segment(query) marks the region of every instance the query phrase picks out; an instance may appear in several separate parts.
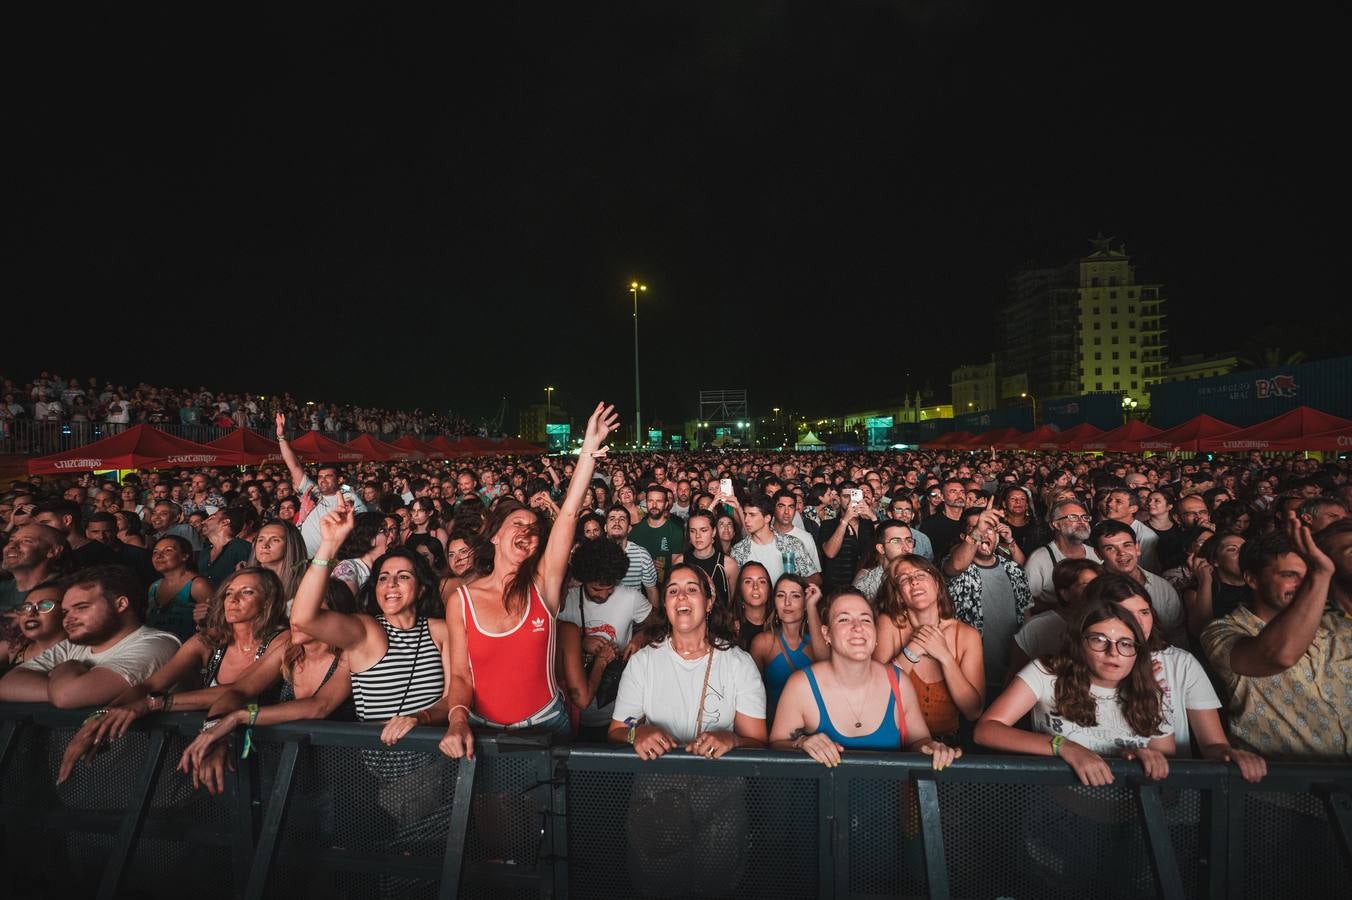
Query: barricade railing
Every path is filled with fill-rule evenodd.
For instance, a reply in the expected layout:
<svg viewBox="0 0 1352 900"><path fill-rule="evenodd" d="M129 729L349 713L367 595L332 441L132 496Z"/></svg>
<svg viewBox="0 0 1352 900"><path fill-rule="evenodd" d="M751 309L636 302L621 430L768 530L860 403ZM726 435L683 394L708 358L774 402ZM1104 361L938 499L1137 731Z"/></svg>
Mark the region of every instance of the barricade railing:
<svg viewBox="0 0 1352 900"><path fill-rule="evenodd" d="M51 894L160 897L365 896L619 897L656 896L821 897L1080 897L1085 896L1252 897L1340 895L1352 874L1352 765L1274 763L1262 783L1249 785L1232 766L1175 759L1168 780L1148 783L1136 764L1113 760L1114 786L1082 789L1062 761L973 754L938 773L918 754L851 753L830 770L801 754L739 750L717 762L676 752L656 761L640 761L627 746L559 745L529 734L479 735L475 760L452 761L438 751L441 729L416 728L391 749L379 743L377 725L309 722L255 729L255 754L236 763L221 797L205 796L173 769L202 722L193 712L148 717L58 788L53 779L66 744L86 714L36 705L0 704L0 838L18 896Z"/></svg>

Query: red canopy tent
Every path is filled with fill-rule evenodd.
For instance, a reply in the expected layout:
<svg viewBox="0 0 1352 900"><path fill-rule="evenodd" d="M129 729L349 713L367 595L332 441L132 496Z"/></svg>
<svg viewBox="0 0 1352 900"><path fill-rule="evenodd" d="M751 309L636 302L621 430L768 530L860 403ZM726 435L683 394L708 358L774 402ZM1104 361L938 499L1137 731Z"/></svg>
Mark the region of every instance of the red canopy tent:
<svg viewBox="0 0 1352 900"><path fill-rule="evenodd" d="M391 442L391 446L395 447L409 455L405 458L419 460L427 458L429 451L424 444L411 436L405 435L396 440Z"/></svg>
<svg viewBox="0 0 1352 900"><path fill-rule="evenodd" d="M1232 433L1238 428L1206 414L1200 414L1192 419L1137 442L1137 448L1142 451L1170 451L1179 450L1195 452L1199 449L1199 441L1216 435Z"/></svg>
<svg viewBox="0 0 1352 900"><path fill-rule="evenodd" d="M1204 451L1222 451L1229 452L1255 450L1277 450L1286 448L1272 444L1298 444L1305 438L1329 431L1352 426L1352 420L1343 419L1302 405L1267 421L1224 434L1198 440L1198 449Z"/></svg>
<svg viewBox="0 0 1352 900"><path fill-rule="evenodd" d="M311 430L305 432L290 442L292 449L300 456L314 462L359 462L363 460L364 454L325 436L320 432Z"/></svg>
<svg viewBox="0 0 1352 900"><path fill-rule="evenodd" d="M1057 441L1063 432L1050 425L1045 424L1026 434L1017 441L1016 449L1057 449Z"/></svg>
<svg viewBox="0 0 1352 900"><path fill-rule="evenodd" d="M1132 419L1123 425L1097 436L1080 442L1079 449L1086 450L1131 451L1139 450L1138 442L1159 434L1161 430L1136 419Z"/></svg>
<svg viewBox="0 0 1352 900"><path fill-rule="evenodd" d="M30 475L51 475L109 469L164 468L180 466L234 466L251 464L248 456L234 451L200 444L171 435L147 425L135 425L119 433L77 448L29 460L27 466Z"/></svg>
<svg viewBox="0 0 1352 900"><path fill-rule="evenodd" d="M491 455L499 452L499 443L489 439L476 436L468 436L453 442L460 454L474 456Z"/></svg>
<svg viewBox="0 0 1352 900"><path fill-rule="evenodd" d="M1079 450L1082 441L1091 441L1104 434L1103 430L1091 424L1083 422L1062 431L1055 441L1056 448L1064 450Z"/></svg>
<svg viewBox="0 0 1352 900"><path fill-rule="evenodd" d="M538 455L544 452L543 448L517 437L509 437L502 442L498 452L508 453L516 455Z"/></svg>
<svg viewBox="0 0 1352 900"><path fill-rule="evenodd" d="M366 460L380 462L394 460L405 460L410 458L410 453L402 448L381 441L368 434L363 434L344 445L362 455Z"/></svg>
<svg viewBox="0 0 1352 900"><path fill-rule="evenodd" d="M922 442L920 446L925 449L943 449L950 448L974 437L972 433L964 431L956 431L942 434L930 441Z"/></svg>
<svg viewBox="0 0 1352 900"><path fill-rule="evenodd" d="M1352 451L1352 427L1343 427L1308 436L1276 442L1270 449L1277 450L1302 451Z"/></svg>
<svg viewBox="0 0 1352 900"><path fill-rule="evenodd" d="M966 449L976 449L984 447L989 447L1016 440L1024 434L1017 429L1013 428L1002 428L987 431L964 440L960 444L955 442L952 447Z"/></svg>
<svg viewBox="0 0 1352 900"><path fill-rule="evenodd" d="M451 459L465 454L459 446L459 439L453 440L443 435L439 435L424 444L431 450L435 450L437 457Z"/></svg>
<svg viewBox="0 0 1352 900"><path fill-rule="evenodd" d="M245 428L238 428L212 441L208 442L207 446L237 452L249 458L249 464L254 465L281 463L283 460L278 443Z"/></svg>

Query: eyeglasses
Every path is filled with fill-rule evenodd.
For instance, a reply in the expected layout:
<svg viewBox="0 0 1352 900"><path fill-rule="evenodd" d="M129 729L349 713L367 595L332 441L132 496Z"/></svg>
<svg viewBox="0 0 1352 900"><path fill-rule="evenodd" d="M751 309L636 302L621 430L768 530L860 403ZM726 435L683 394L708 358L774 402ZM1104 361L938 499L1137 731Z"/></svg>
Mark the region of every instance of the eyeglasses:
<svg viewBox="0 0 1352 900"><path fill-rule="evenodd" d="M930 577L928 573L924 572L916 572L909 575L900 575L896 577L896 583L903 588L908 586L912 583Z"/></svg>
<svg viewBox="0 0 1352 900"><path fill-rule="evenodd" d="M913 538L905 537L895 536L890 538L886 539L885 544L889 546L904 545L912 546L915 542Z"/></svg>
<svg viewBox="0 0 1352 900"><path fill-rule="evenodd" d="M56 602L51 600L36 602L26 602L20 605L18 610L21 614L30 613L40 613L44 614L52 612L56 607Z"/></svg>
<svg viewBox="0 0 1352 900"><path fill-rule="evenodd" d="M1074 522L1082 522L1086 523L1091 521L1091 516L1084 514L1069 514L1057 518L1052 521L1056 522L1068 520Z"/></svg>
<svg viewBox="0 0 1352 900"><path fill-rule="evenodd" d="M1107 653L1109 646L1115 646L1118 655L1126 657L1136 656L1138 647L1137 642L1129 638L1120 638L1115 641L1098 632L1089 632L1082 636L1092 651L1099 653Z"/></svg>

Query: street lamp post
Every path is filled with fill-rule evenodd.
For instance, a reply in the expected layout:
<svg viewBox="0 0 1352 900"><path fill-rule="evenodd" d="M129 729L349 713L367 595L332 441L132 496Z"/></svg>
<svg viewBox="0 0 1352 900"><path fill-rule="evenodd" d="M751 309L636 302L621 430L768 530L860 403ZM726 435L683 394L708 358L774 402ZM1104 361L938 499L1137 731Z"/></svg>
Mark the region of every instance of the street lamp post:
<svg viewBox="0 0 1352 900"><path fill-rule="evenodd" d="M636 281L632 281L629 288L633 297L634 345L635 369L634 373L635 389L635 448L641 447L643 441L641 425L639 344L638 339L638 312L637 297L640 292L646 292L647 286Z"/></svg>
<svg viewBox="0 0 1352 900"><path fill-rule="evenodd" d="M1124 424L1131 419L1132 414L1139 404L1137 400L1129 396L1122 396L1121 404L1123 413L1123 418Z"/></svg>
<svg viewBox="0 0 1352 900"><path fill-rule="evenodd" d="M552 392L556 389L551 386L547 386L545 389L547 397L547 406L546 419L548 420L552 415Z"/></svg>
<svg viewBox="0 0 1352 900"><path fill-rule="evenodd" d="M1032 425L1034 429L1037 427L1037 421L1038 417L1037 412L1037 398L1032 394L1028 392L1021 392L1020 396L1029 399L1032 407Z"/></svg>

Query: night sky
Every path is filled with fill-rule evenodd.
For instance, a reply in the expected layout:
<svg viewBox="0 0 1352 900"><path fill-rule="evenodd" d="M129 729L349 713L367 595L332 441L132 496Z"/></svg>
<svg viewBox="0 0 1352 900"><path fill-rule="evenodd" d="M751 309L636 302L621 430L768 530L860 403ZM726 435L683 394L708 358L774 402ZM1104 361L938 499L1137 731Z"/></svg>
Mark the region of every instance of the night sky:
<svg viewBox="0 0 1352 900"><path fill-rule="evenodd" d="M693 418L699 388L748 388L754 415L778 406L823 414L897 400L908 375L943 392L954 365L989 359L1007 279L1021 263L1060 264L1086 252L1097 231L1124 241L1145 277L1165 283L1174 354L1271 345L1318 354L1339 350L1347 291L1335 272L1346 243L1346 14L1330 4L1266 9L1250 20L1235 6L940 2L726 3L479 4L433 20L392 8L307 7L307 12L179 5L148 13L121 4L8 24L7 338L0 373L25 380L41 369L168 385L196 385L481 414L543 400L547 383L575 414L603 396L632 414L631 277L650 284L641 312L645 417Z"/></svg>

